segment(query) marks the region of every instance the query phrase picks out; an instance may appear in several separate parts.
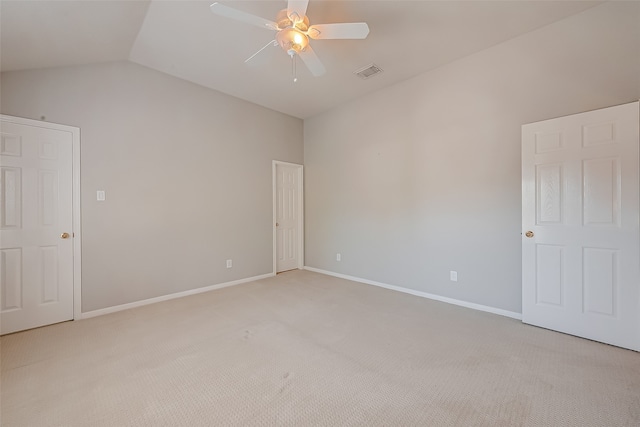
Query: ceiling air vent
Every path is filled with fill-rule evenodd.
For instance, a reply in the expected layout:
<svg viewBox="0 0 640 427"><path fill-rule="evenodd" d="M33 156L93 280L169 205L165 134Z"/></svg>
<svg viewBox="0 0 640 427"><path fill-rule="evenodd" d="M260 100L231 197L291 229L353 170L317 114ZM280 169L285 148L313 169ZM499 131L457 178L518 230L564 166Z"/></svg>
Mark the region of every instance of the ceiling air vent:
<svg viewBox="0 0 640 427"><path fill-rule="evenodd" d="M372 64L354 72L356 75L363 79L368 79L374 76L383 72L381 68L374 64Z"/></svg>

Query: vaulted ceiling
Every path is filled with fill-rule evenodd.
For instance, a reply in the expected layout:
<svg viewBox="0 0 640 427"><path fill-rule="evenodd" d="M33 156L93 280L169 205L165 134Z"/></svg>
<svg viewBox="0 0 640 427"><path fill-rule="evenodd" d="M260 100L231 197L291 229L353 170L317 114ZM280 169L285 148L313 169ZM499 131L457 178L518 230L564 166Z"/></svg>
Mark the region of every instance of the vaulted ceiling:
<svg viewBox="0 0 640 427"><path fill-rule="evenodd" d="M412 77L603 3L599 1L390 1L368 0L355 1L311 0L306 12L312 24L340 22L368 22L371 34L364 40L312 40L313 48L327 69L327 74L314 78L301 62L296 63L298 82L293 83L291 59L278 47L270 46L248 63L243 62L275 37L273 31L237 22L211 13L209 6L213 1L25 1L1 0L0 5L0 68L4 71L67 66L127 60L264 106L300 118L307 118L368 93ZM272 20L279 10L286 8L287 1L230 1L221 2L231 7ZM383 73L363 81L353 72L373 63L383 69Z"/></svg>

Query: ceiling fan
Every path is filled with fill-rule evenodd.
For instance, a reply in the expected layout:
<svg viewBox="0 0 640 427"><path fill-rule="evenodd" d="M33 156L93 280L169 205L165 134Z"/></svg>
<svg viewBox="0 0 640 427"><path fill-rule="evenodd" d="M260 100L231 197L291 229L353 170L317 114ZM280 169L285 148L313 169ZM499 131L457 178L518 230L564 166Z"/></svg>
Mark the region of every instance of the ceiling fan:
<svg viewBox="0 0 640 427"><path fill-rule="evenodd" d="M273 21L232 8L217 2L211 4L210 9L215 14L277 32L274 39L245 61L249 61L269 46L280 46L292 58L294 81L298 81L295 74L295 57L299 56L314 76L320 76L325 73L326 69L309 44L309 39L365 39L369 32L369 27L365 22L351 23L339 23L310 25L306 12L309 0L289 0L286 9L281 10Z"/></svg>

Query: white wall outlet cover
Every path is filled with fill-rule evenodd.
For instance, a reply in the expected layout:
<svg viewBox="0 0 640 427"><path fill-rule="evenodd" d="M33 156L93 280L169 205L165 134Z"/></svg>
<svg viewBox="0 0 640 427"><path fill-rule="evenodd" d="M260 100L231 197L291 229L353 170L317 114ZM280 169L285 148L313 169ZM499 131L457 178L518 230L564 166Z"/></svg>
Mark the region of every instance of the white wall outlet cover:
<svg viewBox="0 0 640 427"><path fill-rule="evenodd" d="M336 261L341 261L341 255L342 254L338 253L336 255Z"/></svg>
<svg viewBox="0 0 640 427"><path fill-rule="evenodd" d="M232 268L232 260L227 260L226 263L226 268Z"/></svg>
<svg viewBox="0 0 640 427"><path fill-rule="evenodd" d="M106 195L104 190L97 190L97 201L105 201L106 199Z"/></svg>
<svg viewBox="0 0 640 427"><path fill-rule="evenodd" d="M458 279L457 271L450 271L450 280L453 281L457 281Z"/></svg>

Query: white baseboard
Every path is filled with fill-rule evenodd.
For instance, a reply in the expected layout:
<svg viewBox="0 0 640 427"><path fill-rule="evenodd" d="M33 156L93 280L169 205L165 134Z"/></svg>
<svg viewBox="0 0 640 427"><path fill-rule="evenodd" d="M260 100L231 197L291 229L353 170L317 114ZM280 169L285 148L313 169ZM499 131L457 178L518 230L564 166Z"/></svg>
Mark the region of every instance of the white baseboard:
<svg viewBox="0 0 640 427"><path fill-rule="evenodd" d="M125 304L105 308L82 313L81 315L81 319L86 319L138 307L169 300L197 294L254 281L275 276L274 272L266 274L209 286L175 293L152 298Z"/></svg>
<svg viewBox="0 0 640 427"><path fill-rule="evenodd" d="M518 320L522 320L522 314L510 311L450 298L402 287L396 286L361 278L328 271L311 267L305 266L304 269L310 271L319 273L344 279L380 287L417 296L434 300L460 306L512 318Z"/></svg>

